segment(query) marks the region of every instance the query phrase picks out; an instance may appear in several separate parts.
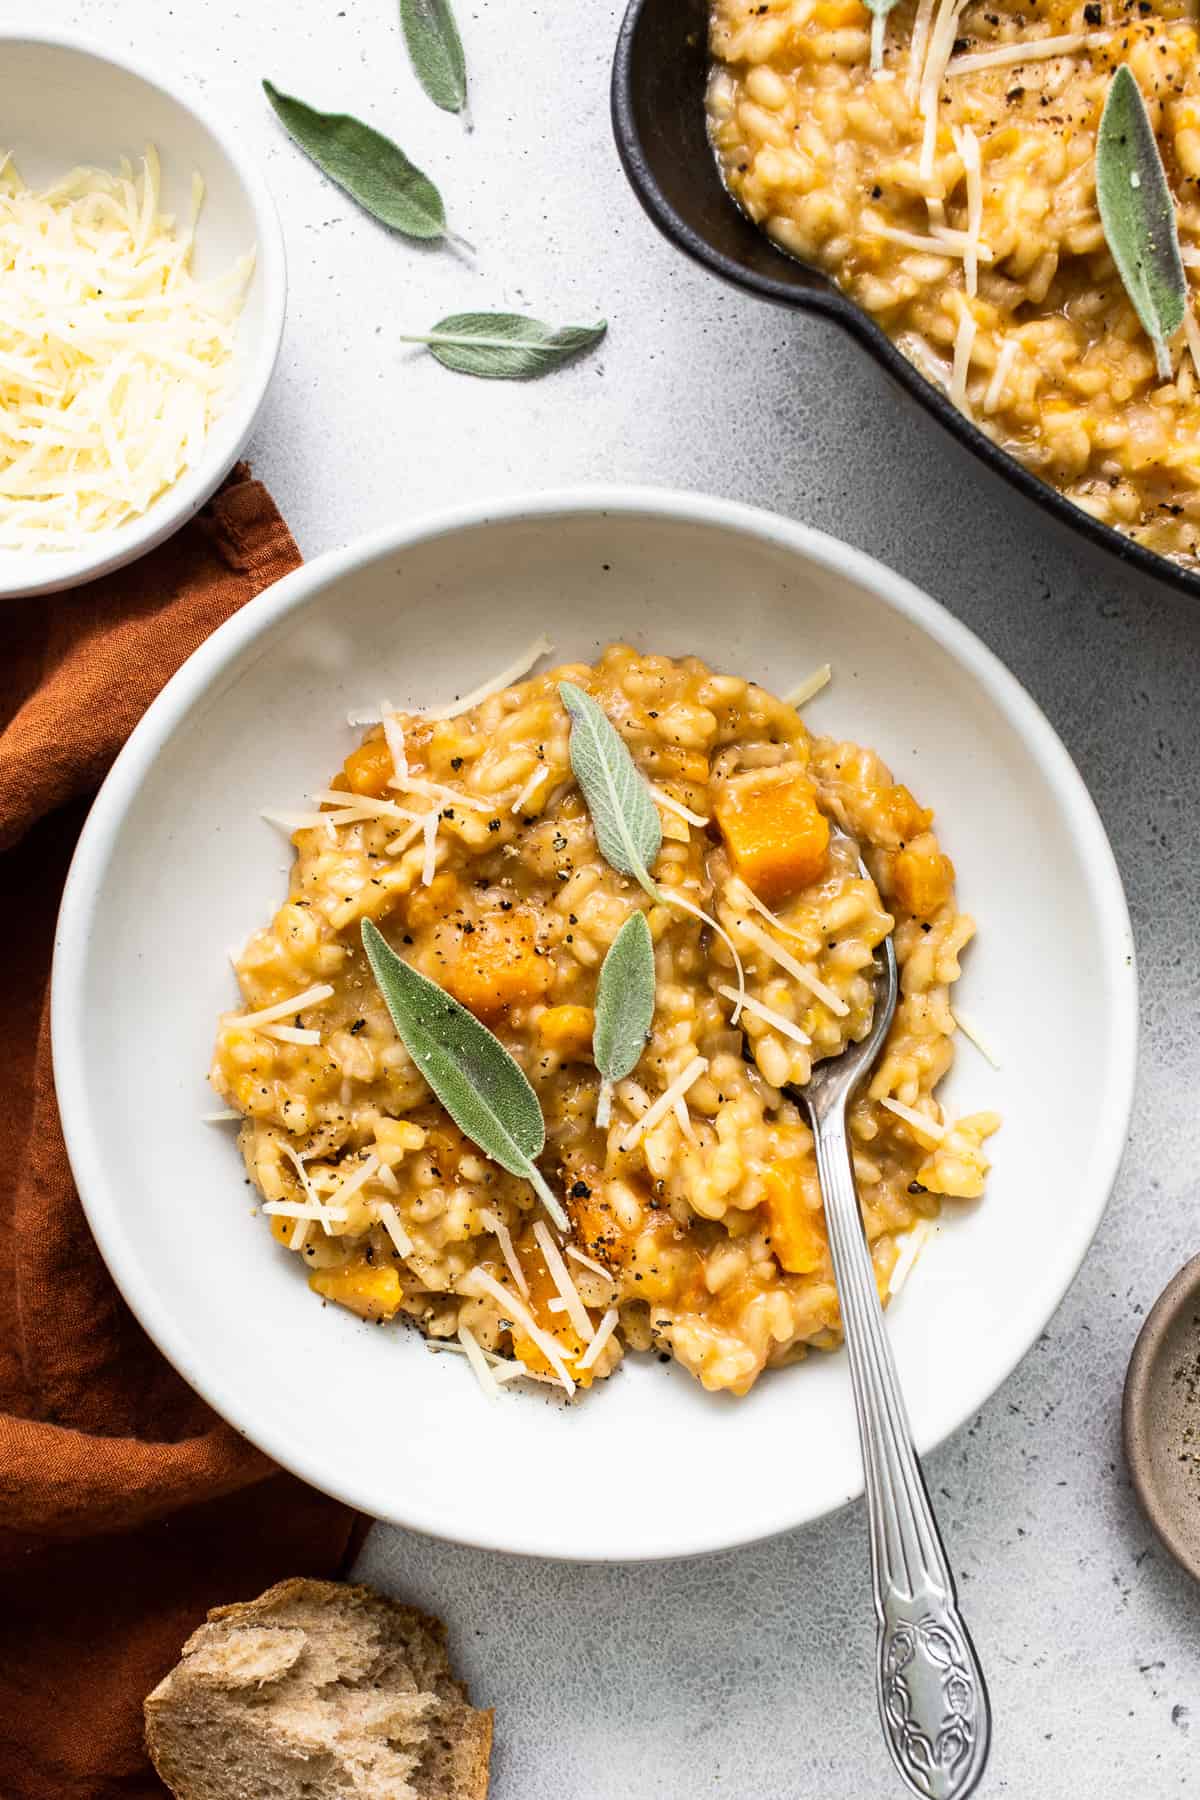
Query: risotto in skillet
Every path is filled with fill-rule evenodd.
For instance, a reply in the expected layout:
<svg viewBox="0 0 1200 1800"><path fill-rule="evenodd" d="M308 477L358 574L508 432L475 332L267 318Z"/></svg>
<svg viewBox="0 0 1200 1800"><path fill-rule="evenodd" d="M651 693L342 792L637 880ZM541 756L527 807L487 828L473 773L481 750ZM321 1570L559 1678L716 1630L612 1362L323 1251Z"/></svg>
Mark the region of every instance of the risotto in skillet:
<svg viewBox="0 0 1200 1800"><path fill-rule="evenodd" d="M953 870L926 810L869 748L810 735L794 706L739 676L613 644L594 665L570 664L437 711L383 714L315 801L318 811L285 818L296 850L287 899L236 961L245 1008L220 1020L212 1084L242 1119L240 1146L277 1242L296 1257L315 1293L372 1321L412 1318L429 1338L465 1351L485 1385L531 1375L574 1391L612 1373L630 1348L673 1356L709 1389L744 1394L764 1370L840 1343L840 1320L809 1129L785 1089L869 1029L875 946L894 931L902 996L884 1053L850 1117L855 1166L879 1287L884 1297L943 1197L981 1194L995 1114L947 1119L934 1094L953 1057L952 986L974 923L956 907ZM455 1124L417 1038L401 1036L363 946L436 982L442 1011L484 1024L527 1078L546 1129L533 1183L497 1162ZM624 808L644 808L652 840L647 881L625 874L577 751L572 720L599 723L630 777ZM646 1012L622 1071L608 1042L636 1010L630 966L614 953L607 995L597 996L609 948L636 911L645 918L621 940L643 944Z"/></svg>

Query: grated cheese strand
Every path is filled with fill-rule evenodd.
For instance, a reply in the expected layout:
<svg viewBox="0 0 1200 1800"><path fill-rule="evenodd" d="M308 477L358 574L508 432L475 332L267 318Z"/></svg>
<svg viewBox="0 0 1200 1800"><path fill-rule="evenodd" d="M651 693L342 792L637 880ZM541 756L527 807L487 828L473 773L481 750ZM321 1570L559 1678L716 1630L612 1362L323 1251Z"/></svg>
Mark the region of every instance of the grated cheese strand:
<svg viewBox="0 0 1200 1800"><path fill-rule="evenodd" d="M382 725L386 742L393 764L392 785L400 785L408 775L409 771L403 729L398 716L388 702L380 702L380 708Z"/></svg>
<svg viewBox="0 0 1200 1800"><path fill-rule="evenodd" d="M459 1284L459 1291L473 1297L487 1297L499 1304L502 1318L507 1318L520 1325L523 1331L540 1350L555 1371L560 1383L569 1396L575 1392L575 1385L554 1339L539 1326L524 1302L483 1269L477 1267L468 1271Z"/></svg>
<svg viewBox="0 0 1200 1800"><path fill-rule="evenodd" d="M696 813L660 787L648 782L652 796L657 803L686 822L698 828L708 827L709 819Z"/></svg>
<svg viewBox="0 0 1200 1800"><path fill-rule="evenodd" d="M503 1219L489 1209L481 1209L479 1215L481 1224L497 1238L503 1258L522 1295L527 1298L529 1294L529 1284L522 1266L516 1253L511 1234Z"/></svg>
<svg viewBox="0 0 1200 1800"><path fill-rule="evenodd" d="M792 1021L757 1000L752 996L746 995L742 1003L744 1010L759 1018L802 1047L811 1045L811 1037ZM722 984L717 991L723 998L736 1000L736 990Z"/></svg>
<svg viewBox="0 0 1200 1800"><path fill-rule="evenodd" d="M596 1260L588 1256L573 1245L566 1245L566 1255L577 1261L585 1268L592 1272L602 1276L611 1282L613 1278L612 1273Z"/></svg>
<svg viewBox="0 0 1200 1800"><path fill-rule="evenodd" d="M732 1023L736 1025L740 1017L745 991L745 977L742 959L731 937L718 920L674 889L659 885L657 889L658 897L664 904L676 906L709 926L729 949L735 965L738 997L732 1016Z"/></svg>
<svg viewBox="0 0 1200 1800"><path fill-rule="evenodd" d="M784 703L798 710L812 699L828 685L832 678L832 669L830 664L826 663L815 670L805 679L789 692L782 696Z"/></svg>
<svg viewBox="0 0 1200 1800"><path fill-rule="evenodd" d="M978 326L973 314L964 304L955 335L950 397L963 413L969 416L970 407L966 386L971 354Z"/></svg>
<svg viewBox="0 0 1200 1800"><path fill-rule="evenodd" d="M432 884L436 870L437 834L440 816L436 810L425 815L421 823L424 840L424 850L421 881L426 888Z"/></svg>
<svg viewBox="0 0 1200 1800"><path fill-rule="evenodd" d="M958 1028L994 1069L1001 1069L1001 1061L992 1043L984 1035L975 1021L956 1004L951 1009L952 1015Z"/></svg>
<svg viewBox="0 0 1200 1800"><path fill-rule="evenodd" d="M1057 56L1073 54L1083 49L1102 48L1110 42L1114 34L1110 29L1087 33L1073 33L1001 46L991 50L963 54L948 61L945 68L945 76L953 77L995 68L1009 67Z"/></svg>
<svg viewBox="0 0 1200 1800"><path fill-rule="evenodd" d="M227 1015L224 1021L226 1028L234 1026L251 1027L273 1023L288 1016L318 1005L332 996L334 990L331 984L319 983L290 998L254 1012L240 1015Z"/></svg>
<svg viewBox="0 0 1200 1800"><path fill-rule="evenodd" d="M500 1390L482 1348L469 1328L460 1323L458 1330L458 1339L462 1345L469 1363L489 1401L495 1401L500 1397Z"/></svg>
<svg viewBox="0 0 1200 1800"><path fill-rule="evenodd" d="M450 719L458 716L508 687L530 672L539 659L553 650L553 644L543 634L533 641L512 664L467 694L447 705L423 710L413 710L408 716L433 722ZM354 728L381 723L379 712L352 712L347 715L347 723Z"/></svg>
<svg viewBox="0 0 1200 1800"><path fill-rule="evenodd" d="M919 0L913 24L908 65L906 73L906 92L910 104L916 104L919 93L922 73L924 66L935 0Z"/></svg>
<svg viewBox="0 0 1200 1800"><path fill-rule="evenodd" d="M964 257L964 281L967 295L972 298L977 295L984 197L983 193L981 149L977 135L970 126L953 127L954 136L964 167L966 184L968 224L967 228L968 244Z"/></svg>
<svg viewBox="0 0 1200 1800"><path fill-rule="evenodd" d="M380 1201L375 1209L378 1218L401 1257L406 1260L413 1254L414 1244L404 1229L395 1206L391 1201ZM383 1175L382 1167L378 1174Z"/></svg>
<svg viewBox="0 0 1200 1800"><path fill-rule="evenodd" d="M576 1367L581 1371L591 1368L595 1363L614 1332L619 1320L619 1314L616 1308L610 1308L604 1314L588 1348L578 1362Z"/></svg>
<svg viewBox="0 0 1200 1800"><path fill-rule="evenodd" d="M682 1072L635 1123L626 1130L619 1142L620 1151L626 1152L635 1147L647 1131L651 1130L672 1108L676 1099L683 1097L708 1068L708 1059L698 1054L688 1064Z"/></svg>
<svg viewBox="0 0 1200 1800"><path fill-rule="evenodd" d="M330 1208L318 1200L313 1202L275 1201L264 1203L262 1209L264 1213L274 1216L321 1222L329 1236L329 1223L345 1223L349 1217L347 1210Z"/></svg>
<svg viewBox="0 0 1200 1800"><path fill-rule="evenodd" d="M882 1099L881 1105L910 1125L914 1131L924 1135L934 1146L941 1141L945 1134L945 1127L934 1119L906 1104L889 1096Z"/></svg>
<svg viewBox="0 0 1200 1800"><path fill-rule="evenodd" d="M938 126L941 87L951 55L959 18L965 6L965 0L939 0L939 6L921 76L919 108L924 122L924 128L918 168L922 180L929 183L933 178Z"/></svg>
<svg viewBox="0 0 1200 1800"><path fill-rule="evenodd" d="M499 810L494 803L469 795L447 785L408 775L403 781L394 781L389 784L405 792L459 806L464 809L492 815ZM418 816L410 812L405 816L412 818Z"/></svg>
<svg viewBox="0 0 1200 1800"><path fill-rule="evenodd" d="M393 802L372 796L360 796L349 792L332 789L315 790L310 797L319 803L360 812L366 817L375 817L405 822L417 820L424 816ZM322 822L334 815L320 814Z"/></svg>
<svg viewBox="0 0 1200 1800"><path fill-rule="evenodd" d="M283 1024L273 1024L261 1028L262 1035L269 1037L277 1041L302 1045L319 1046L322 1040L319 1032L313 1029L290 1026Z"/></svg>
<svg viewBox="0 0 1200 1800"><path fill-rule="evenodd" d="M547 1269L562 1300L571 1325L584 1343L590 1343L595 1335L595 1328L576 1288L559 1248L542 1219L533 1223L533 1233L545 1260Z"/></svg>
<svg viewBox="0 0 1200 1800"><path fill-rule="evenodd" d="M512 815L519 815L549 775L549 768L544 764L539 764L531 774L514 801L510 810Z"/></svg>
<svg viewBox="0 0 1200 1800"><path fill-rule="evenodd" d="M849 1007L836 993L758 926L747 919L739 922L739 931L824 1004L836 1017L848 1016Z"/></svg>
<svg viewBox="0 0 1200 1800"><path fill-rule="evenodd" d="M1005 386L1018 351L1018 345L1015 339L1009 338L1003 343L997 356L996 363L984 398L983 407L984 413L991 414L996 410L1002 400Z"/></svg>
<svg viewBox="0 0 1200 1800"><path fill-rule="evenodd" d="M922 1219L912 1229L905 1240L889 1279L887 1292L889 1297L894 1297L902 1288L931 1234L931 1226L927 1220Z"/></svg>

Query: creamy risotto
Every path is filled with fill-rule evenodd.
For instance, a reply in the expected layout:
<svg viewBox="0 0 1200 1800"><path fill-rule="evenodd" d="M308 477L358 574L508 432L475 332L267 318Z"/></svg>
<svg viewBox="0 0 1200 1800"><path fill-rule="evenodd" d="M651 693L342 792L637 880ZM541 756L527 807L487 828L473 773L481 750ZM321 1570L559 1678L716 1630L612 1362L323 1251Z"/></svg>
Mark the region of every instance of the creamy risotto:
<svg viewBox="0 0 1200 1800"><path fill-rule="evenodd" d="M1185 264L1200 261L1200 75L1193 11L1172 0L1039 0L1027 7L956 0L901 0L887 19L882 70L870 70L870 14L861 0L714 0L711 36L715 61L708 98L711 131L728 188L782 248L827 271L990 436L1091 514L1162 554L1191 563L1200 546L1200 340L1190 313L1171 351L1172 378L1164 381L1108 251L1097 208L1094 165L1097 129L1113 69L1128 63L1149 110L1175 199Z"/></svg>
<svg viewBox="0 0 1200 1800"><path fill-rule="evenodd" d="M795 707L737 676L615 644L593 666L575 664L513 684L457 712L387 715L349 755L311 814L286 819L296 850L287 899L236 961L245 1010L222 1018L211 1080L241 1119L240 1147L278 1243L302 1264L314 1293L371 1320L414 1319L430 1339L465 1350L486 1384L518 1374L587 1387L635 1348L675 1357L708 1388L745 1393L763 1370L840 1342L839 1313L809 1128L785 1089L870 1028L874 950L892 930L901 972L901 1001L881 1060L850 1118L856 1174L881 1295L946 1195L979 1196L995 1114L948 1119L934 1094L954 1055L950 991L974 923L956 908L953 871L926 810L869 748L809 735ZM569 1233L554 1230L531 1185L494 1164L450 1122L398 1037L363 953L362 921L494 1031L530 1079L547 1124L540 1170L569 1215ZM616 727L661 811L662 845L653 869L657 900L605 862L571 764L560 679L586 690ZM609 945L635 908L644 911L654 945L654 1015L644 1050L600 1127L593 1039L597 976ZM739 979L730 947L696 910L716 919L745 967L745 1008L735 1026ZM844 831L863 848L867 878Z"/></svg>

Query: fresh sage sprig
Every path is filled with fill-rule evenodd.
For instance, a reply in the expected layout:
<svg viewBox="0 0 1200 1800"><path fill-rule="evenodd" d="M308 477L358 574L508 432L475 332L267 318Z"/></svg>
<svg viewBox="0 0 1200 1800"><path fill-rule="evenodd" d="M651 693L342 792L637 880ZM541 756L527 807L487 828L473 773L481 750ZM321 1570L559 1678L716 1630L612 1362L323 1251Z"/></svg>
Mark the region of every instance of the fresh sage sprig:
<svg viewBox="0 0 1200 1800"><path fill-rule="evenodd" d="M407 236L424 241L448 237L444 200L431 180L389 138L350 115L322 113L264 81L262 86L274 110L290 136L326 176L380 222Z"/></svg>
<svg viewBox="0 0 1200 1800"><path fill-rule="evenodd" d="M572 721L568 749L573 770L588 807L599 850L611 867L638 882L653 900L661 898L649 872L661 849L662 833L660 818L648 785L637 769L628 748L598 703L574 683L559 682L559 694Z"/></svg>
<svg viewBox="0 0 1200 1800"><path fill-rule="evenodd" d="M652 937L644 911L637 910L626 920L611 943L601 968L596 990L593 1057L602 1081L596 1116L597 1125L604 1128L610 1120L613 1085L631 1073L643 1051L652 1024L655 1001L655 967Z"/></svg>
<svg viewBox="0 0 1200 1800"><path fill-rule="evenodd" d="M441 109L454 113L462 112L467 100L466 62L460 35L448 0L400 0L400 14L403 32L414 71L429 98Z"/></svg>
<svg viewBox="0 0 1200 1800"><path fill-rule="evenodd" d="M872 15L870 65L873 72L882 69L884 60L884 38L886 19L899 0L864 0Z"/></svg>
<svg viewBox="0 0 1200 1800"><path fill-rule="evenodd" d="M465 313L443 317L427 335L402 335L400 342L426 345L441 364L456 372L491 379L526 380L542 375L597 344L606 334L606 320L592 326L551 327L541 321L510 313Z"/></svg>
<svg viewBox="0 0 1200 1800"><path fill-rule="evenodd" d="M1168 341L1183 323L1189 290L1181 257L1175 207L1150 119L1136 79L1127 65L1120 66L1111 80L1098 132L1095 163L1097 200L1105 236L1127 294L1141 323L1154 345L1159 378L1169 380L1172 372Z"/></svg>
<svg viewBox="0 0 1200 1800"><path fill-rule="evenodd" d="M538 1098L520 1066L492 1033L450 994L399 958L373 923L364 919L361 934L368 962L397 1032L428 1086L467 1138L506 1171L531 1183L559 1229L569 1230L568 1217L533 1160L545 1149L545 1124Z"/></svg>

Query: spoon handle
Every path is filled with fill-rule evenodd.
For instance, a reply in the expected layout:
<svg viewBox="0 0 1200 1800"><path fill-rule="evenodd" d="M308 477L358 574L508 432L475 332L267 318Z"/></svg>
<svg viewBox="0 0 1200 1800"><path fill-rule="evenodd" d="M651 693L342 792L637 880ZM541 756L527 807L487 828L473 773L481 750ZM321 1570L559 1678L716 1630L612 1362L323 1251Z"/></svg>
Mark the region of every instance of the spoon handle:
<svg viewBox="0 0 1200 1800"><path fill-rule="evenodd" d="M987 1690L968 1631L958 1609L955 1586L917 1457L885 1328L870 1251L864 1234L847 1133L844 1100L824 1114L811 1108L818 1167L851 1372L864 1469L878 1635L877 1690L882 1727L893 1762L911 1792L926 1800L963 1800L977 1785L988 1759L991 1725Z"/></svg>

